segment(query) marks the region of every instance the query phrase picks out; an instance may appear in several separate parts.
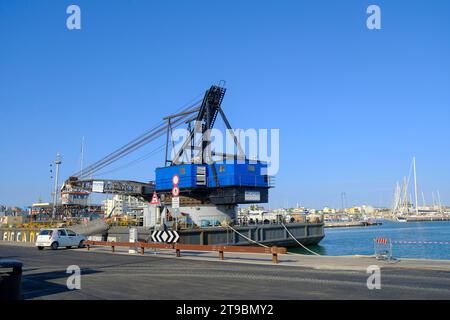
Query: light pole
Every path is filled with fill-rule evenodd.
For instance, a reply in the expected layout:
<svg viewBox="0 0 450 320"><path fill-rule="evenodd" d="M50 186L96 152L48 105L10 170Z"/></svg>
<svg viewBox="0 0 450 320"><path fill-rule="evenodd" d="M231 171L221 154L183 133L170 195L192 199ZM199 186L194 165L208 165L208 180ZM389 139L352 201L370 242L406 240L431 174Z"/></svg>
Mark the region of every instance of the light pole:
<svg viewBox="0 0 450 320"><path fill-rule="evenodd" d="M58 197L58 185L59 169L61 162L61 158L59 153L57 153L56 160L55 159L56 171L55 180L54 191L53 206L52 219L55 219L56 215L56 208Z"/></svg>

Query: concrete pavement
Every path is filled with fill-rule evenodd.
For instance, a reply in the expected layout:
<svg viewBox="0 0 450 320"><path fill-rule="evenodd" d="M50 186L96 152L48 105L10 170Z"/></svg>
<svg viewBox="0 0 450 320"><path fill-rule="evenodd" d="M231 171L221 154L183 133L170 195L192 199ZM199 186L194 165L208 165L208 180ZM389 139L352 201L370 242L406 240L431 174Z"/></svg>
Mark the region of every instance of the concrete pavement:
<svg viewBox="0 0 450 320"><path fill-rule="evenodd" d="M156 255L150 252L144 255L130 255L124 252L112 253L99 249L89 252L84 249L61 249L57 251L48 250L40 251L33 247L0 244L0 258L18 258L24 263L23 286L23 298L28 299L450 299L450 269L446 267L448 262L444 261L429 263L418 261L409 261L402 265L403 261L395 264L381 265L381 290L368 290L366 283L368 275L364 266L381 262L372 258L320 257L298 256L294 258L290 255L282 256L280 265L271 265L270 256L252 256L251 260L238 254L226 254L226 261L219 261L216 254L209 253L205 255L196 253L185 254L180 258L175 258L173 253L161 252ZM81 269L81 290L68 290L66 284L68 275L65 269L70 265L78 265ZM422 267L428 265L427 270Z"/></svg>

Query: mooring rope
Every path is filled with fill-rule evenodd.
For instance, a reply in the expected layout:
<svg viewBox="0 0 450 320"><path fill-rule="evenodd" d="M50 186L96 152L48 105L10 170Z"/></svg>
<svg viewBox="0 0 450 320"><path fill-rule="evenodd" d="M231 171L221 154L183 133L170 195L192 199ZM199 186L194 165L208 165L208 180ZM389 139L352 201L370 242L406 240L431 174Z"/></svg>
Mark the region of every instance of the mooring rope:
<svg viewBox="0 0 450 320"><path fill-rule="evenodd" d="M287 228L282 221L281 224L285 229L290 236L304 249L313 254L318 256L322 256L321 255L311 250L298 241Z"/></svg>
<svg viewBox="0 0 450 320"><path fill-rule="evenodd" d="M246 236L239 232L235 229L228 225L227 227L231 229L233 231L247 240L251 242L266 248L270 248L269 247L254 240ZM287 230L288 234L302 247L306 250L317 256L321 256L321 255L309 249L299 242L290 232L282 222L283 227ZM303 255L303 254L288 252L287 253L287 254L296 255Z"/></svg>
<svg viewBox="0 0 450 320"><path fill-rule="evenodd" d="M266 248L270 248L269 247L263 244L259 243L256 241L252 239L247 237L239 232L230 226L228 225L226 226L247 240L254 243Z"/></svg>

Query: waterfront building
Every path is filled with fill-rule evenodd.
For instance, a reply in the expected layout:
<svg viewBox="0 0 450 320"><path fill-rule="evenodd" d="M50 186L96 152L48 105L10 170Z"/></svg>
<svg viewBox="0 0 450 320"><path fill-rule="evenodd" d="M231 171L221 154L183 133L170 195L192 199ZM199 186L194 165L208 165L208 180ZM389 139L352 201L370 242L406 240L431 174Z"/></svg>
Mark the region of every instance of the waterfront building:
<svg viewBox="0 0 450 320"><path fill-rule="evenodd" d="M292 213L300 214L304 213L306 209L304 208L306 207L298 207L291 210Z"/></svg>
<svg viewBox="0 0 450 320"><path fill-rule="evenodd" d="M324 207L322 211L325 214L334 214L336 213L336 209L331 208L327 207Z"/></svg>
<svg viewBox="0 0 450 320"><path fill-rule="evenodd" d="M373 206L367 205L362 205L361 208L361 213L365 214L369 214L370 215L375 213L375 208Z"/></svg>
<svg viewBox="0 0 450 320"><path fill-rule="evenodd" d="M145 206L145 202L133 196L116 194L112 199L107 199L102 202L104 213L105 215L109 215L112 211L112 216L120 216L131 213L135 214L137 212L142 212Z"/></svg>
<svg viewBox="0 0 450 320"><path fill-rule="evenodd" d="M361 207L356 207L356 206L354 207L346 208L344 211L345 213L350 214L360 214L361 212Z"/></svg>

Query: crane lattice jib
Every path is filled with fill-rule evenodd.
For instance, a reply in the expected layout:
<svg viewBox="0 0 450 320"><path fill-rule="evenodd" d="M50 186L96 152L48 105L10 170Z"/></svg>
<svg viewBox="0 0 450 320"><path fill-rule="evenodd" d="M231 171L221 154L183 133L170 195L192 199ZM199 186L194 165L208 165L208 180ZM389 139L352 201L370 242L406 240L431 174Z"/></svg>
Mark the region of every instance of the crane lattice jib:
<svg viewBox="0 0 450 320"><path fill-rule="evenodd" d="M214 85L206 91L201 105L195 118L191 120L195 120L194 126L190 131L189 137L186 140L181 148L176 154L171 164L179 163L179 161L184 152L188 149L189 144L192 144L193 139L195 132L201 132L204 136L208 130L212 129L219 113L228 129L231 130L232 128L221 107L224 96L226 92L226 88ZM200 152L203 154L209 143L209 139L201 139L203 140ZM236 145L237 145L240 156L245 156L243 151L236 137L232 134ZM170 120L171 116L166 118Z"/></svg>

